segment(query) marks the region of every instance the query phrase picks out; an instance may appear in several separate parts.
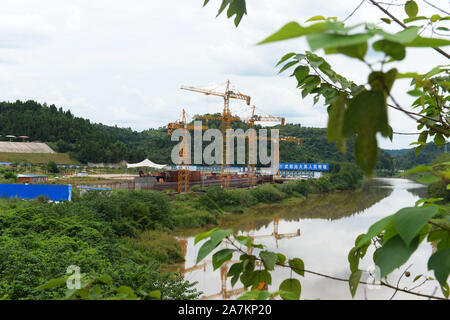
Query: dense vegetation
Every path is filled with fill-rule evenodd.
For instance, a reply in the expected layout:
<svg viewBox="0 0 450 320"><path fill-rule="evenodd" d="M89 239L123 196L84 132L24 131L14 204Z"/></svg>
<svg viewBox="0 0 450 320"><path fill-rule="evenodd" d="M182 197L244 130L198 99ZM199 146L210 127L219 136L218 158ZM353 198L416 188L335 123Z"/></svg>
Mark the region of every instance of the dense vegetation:
<svg viewBox="0 0 450 320"><path fill-rule="evenodd" d="M157 163L171 163L170 157L172 148L178 142L172 142L167 133L167 128L150 129L139 132L135 131L130 128L122 128L91 123L87 120L73 116L70 111L66 111L53 105L49 106L32 101L23 102L17 101L13 103L6 102L0 103L0 134L29 135L33 141L41 141L46 142L60 153L68 153L75 159L83 163L92 162L96 163L101 162L115 163L125 160L129 162L137 162L142 160L146 157ZM351 151L354 142L349 142L347 148L349 152L344 155L338 151L334 144L327 142L326 129L318 128L306 128L298 124L286 124L288 125L274 127L280 129L280 135L300 137L304 143L300 146L293 142L281 142L280 147L280 162L343 162L354 161ZM389 170L393 170L393 163L391 157L380 149L377 168ZM246 130L250 127L245 123L234 121L232 127ZM220 128L220 121L214 120L208 123L208 128ZM256 125L257 130L262 127Z"/></svg>
<svg viewBox="0 0 450 320"><path fill-rule="evenodd" d="M183 258L177 241L167 233L174 224L168 217L168 197L160 192L148 192L119 192L109 195L105 193L89 193L74 202L48 203L43 199L28 201L0 199L0 298L17 299L47 299L62 295L63 291L40 291L35 289L47 280L63 276L70 265L78 265L83 273L96 274L107 274L112 277L115 284L131 286L137 290L160 290L164 299L193 298L197 296L182 278L160 275L158 267L162 264L182 262Z"/></svg>
<svg viewBox="0 0 450 320"><path fill-rule="evenodd" d="M2 136L9 135L26 135L30 137L32 141L52 142L51 146L57 149L58 152L64 153L68 153L74 158L83 163L90 162L118 162L122 160L132 161L141 161L144 157L144 151L131 148L118 140L95 129L93 125L87 120L78 117L74 117L70 111L65 111L61 108L57 109L54 105L48 106L45 104L42 105L34 101L17 101L12 103L8 102L4 102L0 103L0 133Z"/></svg>
<svg viewBox="0 0 450 320"><path fill-rule="evenodd" d="M322 128L316 128L302 127L301 124L287 124L283 126L278 125L273 127L279 129L281 136L291 136L303 139L301 147L294 142L280 142L280 162L308 163L325 162L353 162L354 158L351 151L353 147L354 141L350 141L347 146L348 152L344 155L339 151L333 143L329 143L327 138L326 129ZM149 150L148 157L152 160L159 163L171 163L170 156L171 150L175 143L170 141L170 136L167 135L167 128L152 129L143 131L139 133L129 128L121 128L102 125L96 125L97 128L104 133L112 136L122 142L133 147ZM379 148L379 159L377 164L377 168L392 171L394 167L392 158L385 152ZM247 131L250 125L232 120L231 124L234 129L240 128ZM221 124L219 120L210 120L206 125L210 128L214 128L219 129ZM261 129L262 127L257 125L254 129ZM214 116L220 116L220 114L214 114Z"/></svg>
<svg viewBox="0 0 450 320"><path fill-rule="evenodd" d="M316 180L295 181L284 184L266 184L250 189L225 190L219 187L199 188L194 193L177 195L172 200L167 194L156 191L140 191L88 192L81 196L74 191L73 202L49 203L43 198L30 201L0 199L0 298L15 299L48 299L64 296L64 289L40 290L36 288L51 279L63 277L69 265L79 266L82 272L93 276L104 274L110 275L115 286L125 285L133 288L135 292L159 290L163 299L195 298L198 294L182 278L160 273L160 266L184 261L179 244L173 236L173 230L177 228L196 227L216 224L224 212L240 212L259 203L275 203L291 197L304 197L311 193L321 193L336 190L354 189L360 185L362 174L355 166L347 165L341 167L338 172Z"/></svg>
<svg viewBox="0 0 450 320"><path fill-rule="evenodd" d="M396 169L401 169L403 170L412 168L419 165L431 163L438 155L445 153L446 147L445 145L440 147L436 146L436 144L432 143L428 143L422 148L421 152L416 155L415 150L411 149L396 156L394 154L394 161Z"/></svg>

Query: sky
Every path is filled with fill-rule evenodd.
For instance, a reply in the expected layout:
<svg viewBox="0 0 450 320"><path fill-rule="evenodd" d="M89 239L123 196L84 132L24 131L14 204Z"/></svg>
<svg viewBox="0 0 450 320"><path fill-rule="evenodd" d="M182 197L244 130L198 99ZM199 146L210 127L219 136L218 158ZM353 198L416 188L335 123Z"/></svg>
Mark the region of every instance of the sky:
<svg viewBox="0 0 450 320"><path fill-rule="evenodd" d="M355 9L361 0L280 1L266 0L247 0L247 12L238 28L223 14L216 18L220 0L211 0L207 7L202 7L204 0L161 1L151 0L64 0L1 0L0 5L0 101L31 100L54 105L93 122L132 128L139 131L164 126L180 117L183 107L189 115L221 112L224 104L222 98L180 90L181 84L224 91L226 81L230 80L235 89L250 96L260 114L286 117L286 122L309 127L326 127L327 113L322 100L313 107L312 98L302 99L295 81L288 73L278 74L275 64L285 53L310 50L303 38L258 46L257 43L290 21L304 22L314 15L334 16L343 19ZM448 63L444 57L429 49L410 49L405 60L395 65L401 72L412 71L426 72L435 65ZM365 65L354 60L334 55L325 57L337 72L357 82L366 82L369 71ZM364 21L379 23L383 14L367 2L345 22L354 24ZM397 110L389 110L390 124L396 132L417 132L415 123ZM407 148L417 137L395 135L393 141L379 138L380 147L388 149ZM409 105L413 100L404 93L409 86L409 81L399 81L394 85L393 94L402 105ZM251 111L244 101L233 100L230 106L231 112L245 118ZM421 15L436 13L430 6L418 0ZM429 0L449 11L449 1ZM402 18L405 14L400 6L393 6L391 11ZM401 30L393 25L380 25L393 32Z"/></svg>

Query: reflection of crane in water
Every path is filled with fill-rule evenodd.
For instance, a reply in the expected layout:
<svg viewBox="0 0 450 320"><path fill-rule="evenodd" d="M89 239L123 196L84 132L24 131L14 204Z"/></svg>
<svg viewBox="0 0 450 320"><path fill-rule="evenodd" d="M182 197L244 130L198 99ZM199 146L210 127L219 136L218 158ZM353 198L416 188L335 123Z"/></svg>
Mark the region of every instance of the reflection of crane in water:
<svg viewBox="0 0 450 320"><path fill-rule="evenodd" d="M229 260L222 265L220 269L221 291L215 294L201 297L200 300L219 299L219 298L228 299L234 296L238 295L247 291L245 288L240 288L228 290L227 287L227 282L229 266L232 264L240 262L236 260ZM300 236L300 229L297 229L297 232L280 234L278 231L279 219L279 215L273 219L274 231L271 235L254 235L255 227L254 219L247 223L247 236L253 239L274 238L276 242L276 246L278 249L278 240L280 239L298 237ZM212 264L212 260L204 260L203 262L188 268L181 267L181 272L184 274L198 270L202 270L205 272L208 265ZM181 238L180 243L184 257L186 256L187 248L187 240ZM253 254L253 246L247 249L248 254ZM256 267L262 266L261 261L256 261ZM225 246L228 247L228 241L224 241Z"/></svg>
<svg viewBox="0 0 450 320"><path fill-rule="evenodd" d="M213 295L200 297L200 300L206 300L222 298L223 299L227 299L245 292L248 289L240 288L228 290L227 287L227 281L228 275L229 265L240 262L236 260L229 260L223 264L220 268L221 290L219 293ZM192 271L200 270L206 271L207 266L212 264L212 260L205 260L201 263L188 268L182 267L180 271L184 274L194 272ZM179 241L183 252L183 255L186 256L187 248L187 240L183 239ZM228 247L228 241L225 241L225 246ZM256 266L262 265L257 261Z"/></svg>
<svg viewBox="0 0 450 320"><path fill-rule="evenodd" d="M278 248L278 240L280 239L298 237L301 235L300 230L301 229L297 229L297 232L293 233L287 233L281 234L278 232L279 220L279 216L276 216L273 220L273 222L274 230L272 234L268 235L254 235L255 228L254 221L255 220L248 221L247 224L247 228L246 226L248 237L250 237L253 241L254 239L275 238L276 248ZM250 249L248 250L248 254L252 254L253 248L253 247L247 249Z"/></svg>

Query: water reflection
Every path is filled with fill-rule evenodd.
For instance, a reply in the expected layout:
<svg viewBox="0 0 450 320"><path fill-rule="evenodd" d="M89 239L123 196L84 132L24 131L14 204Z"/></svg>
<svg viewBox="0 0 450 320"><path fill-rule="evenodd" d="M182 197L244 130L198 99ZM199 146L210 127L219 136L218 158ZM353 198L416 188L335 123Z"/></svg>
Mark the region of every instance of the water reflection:
<svg viewBox="0 0 450 320"><path fill-rule="evenodd" d="M376 179L361 191L355 191L311 196L303 200L281 205L266 206L244 214L237 214L230 216L221 224L222 228L233 228L236 232L253 237L256 243L261 243L271 250L285 254L289 258L299 257L304 260L306 269L342 278L348 278L350 274L347 258L349 250L353 247L355 238L360 234L366 232L368 227L376 221L406 206L412 206L419 199L418 192L424 186L404 179L385 179ZM224 265L223 269L213 271L211 256L207 257L204 263L196 267L195 262L200 244L194 245L194 236L183 239L186 256L185 265L181 268L187 280L199 282L197 288L206 294L202 298L215 299L233 299L244 291L238 282L233 289L226 275L230 264ZM304 278L296 275L302 283L302 298L311 299L351 299L348 283L328 279L307 273ZM412 280L416 274L426 273L426 262L433 248L427 243L423 243L404 266L413 265L410 269L411 277L403 279L400 287L412 286ZM392 289L374 287L372 290L360 285L355 299L389 299L393 293ZM268 290L275 291L283 280L291 276L288 268L276 268L272 275L272 284ZM371 266L371 257L374 251L369 250L359 268L367 271ZM421 287L423 293L432 294L437 286L437 282L430 282ZM395 284L404 269L394 271L388 278L389 283ZM395 298L408 299L416 299L420 297L397 292ZM368 274L364 273L361 281L367 280ZM239 261L239 256L235 255L232 260ZM435 295L441 294L438 289Z"/></svg>

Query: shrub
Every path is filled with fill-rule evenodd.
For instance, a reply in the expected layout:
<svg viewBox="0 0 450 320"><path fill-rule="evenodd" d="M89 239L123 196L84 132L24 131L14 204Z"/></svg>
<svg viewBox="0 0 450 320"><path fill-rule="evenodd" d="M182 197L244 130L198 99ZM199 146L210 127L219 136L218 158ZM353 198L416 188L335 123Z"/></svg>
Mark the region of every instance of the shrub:
<svg viewBox="0 0 450 320"><path fill-rule="evenodd" d="M255 188L251 189L252 195L260 202L262 202L267 203L280 201L286 198L286 194L285 194L277 189L274 185L270 184L264 184Z"/></svg>
<svg viewBox="0 0 450 320"><path fill-rule="evenodd" d="M428 195L433 198L444 198L445 201L450 201L450 190L447 190L447 184L445 181L441 180L441 181L428 185Z"/></svg>

